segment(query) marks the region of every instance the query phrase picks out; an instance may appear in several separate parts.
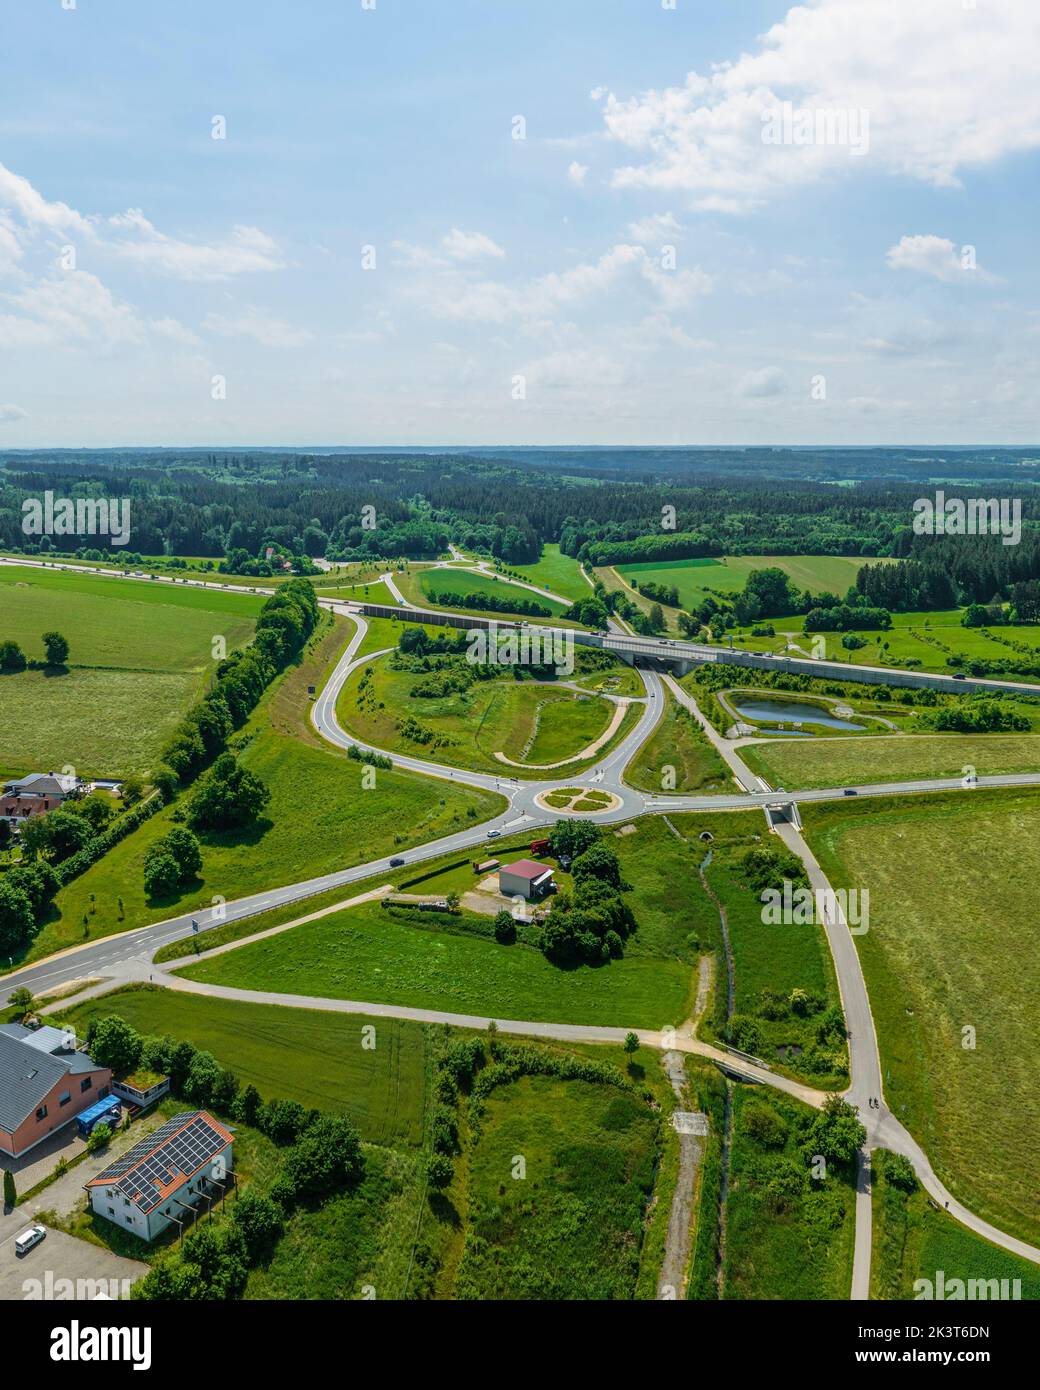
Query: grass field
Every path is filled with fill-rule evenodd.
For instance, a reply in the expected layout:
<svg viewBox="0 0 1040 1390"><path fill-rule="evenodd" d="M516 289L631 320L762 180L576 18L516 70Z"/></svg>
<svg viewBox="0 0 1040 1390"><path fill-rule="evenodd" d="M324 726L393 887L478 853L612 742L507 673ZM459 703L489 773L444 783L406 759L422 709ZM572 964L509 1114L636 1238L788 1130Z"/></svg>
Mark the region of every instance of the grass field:
<svg viewBox="0 0 1040 1390"><path fill-rule="evenodd" d="M43 659L42 632L60 630L70 641L70 659L64 672L33 670L0 676L0 761L33 771L72 763L81 773L110 774L145 771L212 669L214 638L222 637L228 651L249 641L262 597L141 583L5 565L0 568L1 636L17 641L30 658Z"/></svg>
<svg viewBox="0 0 1040 1390"><path fill-rule="evenodd" d="M329 1113L344 1113L352 1119L364 1139L382 1144L418 1146L422 1143L426 1080L426 1035L423 1026L397 1020L301 1010L197 996L159 988L121 990L75 1006L62 1015L83 1036L90 1017L121 1016L142 1034L174 1036L211 1052L245 1084L253 1084L265 1099L291 1099ZM362 1028L374 1028L374 1048L362 1046Z"/></svg>
<svg viewBox="0 0 1040 1390"><path fill-rule="evenodd" d="M363 767L323 744L307 723L307 685L319 685L347 639L348 625L341 620L335 627L323 626L323 636L301 665L286 673L265 695L246 728L247 742L240 760L268 785L273 795L259 824L243 832L214 833L202 837L204 865L201 877L172 899L146 899L143 886L144 853L169 830L177 804L160 812L57 895L54 913L32 946L30 960L90 938L125 930L210 905L215 893L228 901L277 885L290 883L377 858L394 847L422 843L490 817L504 804L498 796L397 771L379 771L373 788L362 788ZM117 899L124 900L121 920Z"/></svg>
<svg viewBox="0 0 1040 1390"><path fill-rule="evenodd" d="M934 1297L938 1297L939 1270L949 1291L950 1280L1021 1280L1020 1295L1023 1300L1040 1300L1040 1268L982 1239L933 1207L920 1186L912 1194L889 1182L885 1172L885 1155L881 1150L874 1155L871 1297L882 1299L914 1299L921 1290L914 1290L915 1280L930 1280Z"/></svg>
<svg viewBox="0 0 1040 1390"><path fill-rule="evenodd" d="M320 596L377 605L395 606L396 602L385 583L376 580L357 584L315 584L316 591Z"/></svg>
<svg viewBox="0 0 1040 1390"><path fill-rule="evenodd" d="M1036 1144L1036 1080L1040 1026L1040 946L1035 908L1035 886L1040 870L1040 795L1023 789L1015 792L974 791L872 802L869 811L857 804L806 807L804 818L809 841L834 887L870 888L869 931L857 939L878 1032L886 1098L891 1108L921 1142L938 1174L970 1209L1003 1229L1036 1243L1040 1235L1035 1196L1040 1179L1040 1156Z"/></svg>
<svg viewBox="0 0 1040 1390"><path fill-rule="evenodd" d="M677 793L692 793L730 790L732 783L731 775L722 760L686 709L669 695L665 715L651 737L639 750L625 771L625 779L629 785L647 792L673 791Z"/></svg>
<svg viewBox="0 0 1040 1390"><path fill-rule="evenodd" d="M385 751L421 755L447 765L506 775L525 775L524 768L510 768L494 755L500 751L514 761L529 765L526 775L538 777L537 764L548 765L578 754L608 729L616 705L595 695L581 695L556 684L514 680L507 669L499 680L477 682L462 691L432 699L410 694L417 681L416 672L393 670L385 657L355 672L344 686L336 706L341 725L361 740ZM426 743L405 736L401 726L409 717L431 735ZM638 717L641 706L632 706L607 747L623 737ZM587 758L567 770L577 772L595 760ZM389 640L396 637L390 622ZM384 637L375 639L377 649Z"/></svg>
<svg viewBox="0 0 1040 1390"><path fill-rule="evenodd" d="M417 585L419 600L425 604L433 603L433 594L446 592L455 595L481 594L504 600L536 603L550 610L551 617L559 617L565 610L564 606L544 594L536 594L521 586L514 585L504 578L495 578L463 569L451 568L440 568L421 571L407 577L410 582L398 582L402 592L407 596L414 593ZM511 614L505 613L503 617L508 618Z"/></svg>
<svg viewBox="0 0 1040 1390"><path fill-rule="evenodd" d="M782 786L787 790L869 784L916 779L963 777L965 767L974 767L978 776L1040 771L1040 734L987 735L923 734L910 736L778 740L742 747L741 756L752 770L774 786Z"/></svg>
<svg viewBox="0 0 1040 1390"><path fill-rule="evenodd" d="M496 1089L487 1101L469 1165L467 1235L453 1295L458 1299L616 1300L633 1298L638 1274L644 1214L654 1183L659 1123L645 1102L611 1085L543 1077L528 1077ZM517 1180L515 1155L524 1156L524 1176Z"/></svg>
<svg viewBox="0 0 1040 1390"><path fill-rule="evenodd" d="M583 575L577 559L561 554L557 544L547 544L543 547L542 556L536 564L508 566L510 570L519 574L526 580L543 588L547 587L554 593L576 602L592 595L592 588Z"/></svg>
<svg viewBox="0 0 1040 1390"><path fill-rule="evenodd" d="M829 556L736 556L722 559L707 558L664 562L653 561L615 566L619 573L630 582L634 579L638 583L649 581L669 588L674 584L679 590L680 605L687 610L699 604L709 594L733 595L743 590L748 576L754 569L779 568L787 574L800 591L833 592L841 596L854 584L859 570L866 561L856 558Z"/></svg>
<svg viewBox="0 0 1040 1390"><path fill-rule="evenodd" d="M855 1181L832 1165L825 1182L811 1183L805 1157L799 1151L799 1137L816 1113L781 1093L737 1085L734 1089L734 1117L726 1221L726 1255L723 1273L723 1297L730 1299L845 1300L850 1294L855 1221ZM766 1107L780 1122L777 1138L786 1130L786 1142L768 1147L748 1128L749 1112Z"/></svg>

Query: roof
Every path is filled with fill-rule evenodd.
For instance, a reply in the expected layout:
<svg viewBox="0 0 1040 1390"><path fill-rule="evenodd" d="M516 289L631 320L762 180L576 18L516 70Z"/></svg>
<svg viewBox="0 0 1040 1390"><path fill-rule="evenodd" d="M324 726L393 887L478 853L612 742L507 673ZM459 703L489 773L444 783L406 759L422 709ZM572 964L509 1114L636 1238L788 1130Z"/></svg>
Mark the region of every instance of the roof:
<svg viewBox="0 0 1040 1390"><path fill-rule="evenodd" d="M110 1094L109 1096L97 1101L77 1116L79 1122L88 1124L94 1119L116 1109L121 1109L122 1103L118 1095Z"/></svg>
<svg viewBox="0 0 1040 1390"><path fill-rule="evenodd" d="M56 1055L25 1042L17 1034L22 1025L0 1025L0 1128L11 1134L34 1112L49 1093L67 1075L100 1070L84 1053L64 1052Z"/></svg>
<svg viewBox="0 0 1040 1390"><path fill-rule="evenodd" d="M76 784L76 778L52 774L35 773L5 784L4 793L25 796L65 796Z"/></svg>
<svg viewBox="0 0 1040 1390"><path fill-rule="evenodd" d="M135 1145L87 1183L84 1187L109 1186L147 1215L187 1182L233 1141L233 1135L204 1111L179 1113Z"/></svg>
<svg viewBox="0 0 1040 1390"><path fill-rule="evenodd" d="M522 859L504 867L499 871L519 877L525 878L533 882L547 875L551 875L553 871L552 867L529 859Z"/></svg>
<svg viewBox="0 0 1040 1390"><path fill-rule="evenodd" d="M101 1069L87 1054L66 1045L66 1034L63 1030L47 1025L34 1029L21 1024L0 1025L0 1034L18 1041L35 1052L47 1054L65 1064L65 1069L73 1075Z"/></svg>

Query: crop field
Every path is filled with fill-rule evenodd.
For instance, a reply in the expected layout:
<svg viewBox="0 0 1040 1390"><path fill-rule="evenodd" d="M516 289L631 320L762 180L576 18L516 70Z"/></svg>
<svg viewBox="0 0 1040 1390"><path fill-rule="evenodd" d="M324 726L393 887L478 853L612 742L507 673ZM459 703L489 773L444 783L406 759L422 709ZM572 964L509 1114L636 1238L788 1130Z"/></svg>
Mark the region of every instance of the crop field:
<svg viewBox="0 0 1040 1390"><path fill-rule="evenodd" d="M305 1107L349 1115L366 1141L417 1146L422 1143L425 1090L426 1036L423 1026L398 1020L301 1010L185 994L166 989L128 989L82 1003L62 1015L83 1037L89 1018L119 1015L142 1034L174 1036L213 1053L220 1063L235 1072L243 1086L252 1083L265 1099L293 1099ZM374 1027L374 1048L362 1047L363 1027Z"/></svg>
<svg viewBox="0 0 1040 1390"><path fill-rule="evenodd" d="M722 1297L746 1300L771 1299L847 1300L851 1284L855 1215L855 1180L832 1164L826 1182L811 1183L805 1156L799 1151L799 1138L815 1114L807 1107L775 1090L764 1095L762 1088L734 1087L734 1128L726 1218L726 1248ZM763 1143L749 1121L754 1110L770 1112L770 1143Z"/></svg>
<svg viewBox="0 0 1040 1390"><path fill-rule="evenodd" d="M915 1299L915 1280L931 1280L934 1294L941 1270L948 1290L952 1280L1009 1280L1009 1291L1013 1291L1015 1279L1021 1281L1020 1295L1023 1300L1040 1300L1040 1272L1036 1265L986 1241L931 1205L920 1186L910 1194L888 1181L884 1172L884 1153L876 1153L874 1159L871 1297L885 1299Z"/></svg>
<svg viewBox="0 0 1040 1390"><path fill-rule="evenodd" d="M539 777L535 765L559 762L581 752L609 728L616 704L594 695L578 695L561 685L514 680L506 669L501 680L478 682L465 689L432 699L410 694L418 679L414 672L392 670L384 657L353 673L337 701L337 715L342 726L361 740L387 751L424 756L438 763L507 775ZM640 706L632 705L609 743L617 741L635 720ZM401 726L429 734L426 740L407 737ZM495 757L496 752L525 765L515 768ZM579 771L590 759L569 766L567 771Z"/></svg>
<svg viewBox="0 0 1040 1390"><path fill-rule="evenodd" d="M1040 935L1035 910L1035 887L1040 869L1040 794L1023 789L1012 792L974 791L872 802L869 811L855 803L805 808L806 835L835 887L870 888L869 932L856 938L876 1020L887 1102L926 1150L937 1173L970 1209L1003 1229L1036 1243L1040 1233L1035 1197L1040 1178L1040 1156L1036 1144L1036 1080L1040 1026Z"/></svg>
<svg viewBox="0 0 1040 1390"><path fill-rule="evenodd" d="M639 750L624 772L628 785L647 792L669 791L688 794L729 790L733 784L730 772L691 715L669 695L665 715L650 738Z"/></svg>
<svg viewBox="0 0 1040 1390"><path fill-rule="evenodd" d="M862 559L836 556L736 556L725 558L709 558L669 561L652 561L616 566L617 571L630 582L650 581L668 588L675 584L679 591L680 605L687 609L697 605L710 593L731 596L743 590L748 576L754 569L779 568L787 574L800 591L845 593L855 582L858 571L867 562Z"/></svg>
<svg viewBox="0 0 1040 1390"><path fill-rule="evenodd" d="M789 790L871 784L903 780L964 777L964 768L973 766L978 776L1040 771L1040 734L914 734L864 738L782 739L742 747L741 756L750 768L773 785Z"/></svg>
<svg viewBox="0 0 1040 1390"><path fill-rule="evenodd" d="M644 1100L608 1084L543 1077L527 1077L494 1090L487 1101L469 1164L467 1234L453 1296L459 1299L631 1300L638 1275L644 1213L653 1188L659 1141L659 1122ZM515 1181L515 1158L524 1155L525 1179Z"/></svg>
<svg viewBox="0 0 1040 1390"><path fill-rule="evenodd" d="M60 630L70 642L69 663L60 671L29 670L0 677L3 718L0 722L0 762L30 771L73 763L81 773L118 775L146 770L213 667L213 642L220 636L230 651L250 640L262 597L126 581L4 565L0 569L0 638L16 640L29 658L43 659L42 632Z"/></svg>

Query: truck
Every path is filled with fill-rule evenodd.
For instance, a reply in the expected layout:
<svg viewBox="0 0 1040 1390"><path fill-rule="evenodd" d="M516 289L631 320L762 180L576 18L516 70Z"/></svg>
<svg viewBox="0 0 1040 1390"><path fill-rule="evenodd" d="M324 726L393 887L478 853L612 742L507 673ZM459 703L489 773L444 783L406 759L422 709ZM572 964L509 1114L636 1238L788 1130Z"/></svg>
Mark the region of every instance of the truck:
<svg viewBox="0 0 1040 1390"><path fill-rule="evenodd" d="M543 855L549 851L550 843L548 839L539 839L531 842L530 849L532 855L536 857Z"/></svg>

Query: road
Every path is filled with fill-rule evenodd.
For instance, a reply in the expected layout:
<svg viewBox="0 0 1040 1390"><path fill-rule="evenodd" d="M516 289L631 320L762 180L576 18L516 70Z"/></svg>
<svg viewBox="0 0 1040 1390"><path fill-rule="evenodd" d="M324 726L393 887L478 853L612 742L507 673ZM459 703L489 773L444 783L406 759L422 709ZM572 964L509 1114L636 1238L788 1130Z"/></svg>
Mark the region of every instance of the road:
<svg viewBox="0 0 1040 1390"><path fill-rule="evenodd" d="M532 829L558 819L558 814L535 805L535 795L580 781L614 792L621 805L592 818L606 822L626 821L643 814L771 807L835 799L847 793L844 787L787 792L772 789L748 768L672 677L638 668L646 696L642 717L629 735L589 771L577 778L529 782L454 768L420 758L392 755L395 765L417 773L502 793L508 806L489 822L403 853L410 863L486 843L489 831ZM845 1097L857 1108L867 1131L858 1184L852 1298L869 1298L871 1227L869 1151L880 1145L906 1155L926 1191L967 1228L1015 1254L1040 1264L1040 1250L991 1226L966 1209L942 1186L923 1150L884 1102L876 1032L860 961L849 926L818 862L795 824L782 823L774 827L786 846L801 859L813 887L827 890L832 907L823 923L834 963L849 1034L850 1084ZM317 1000L310 997L227 990L170 978L150 961L158 947L193 935L190 913L76 947L4 977L0 998L24 984L37 993L69 980L108 976L107 990L113 980L151 978L159 972L172 987L302 1007L332 1009L481 1027L489 1020L383 1006L365 1001ZM698 797L644 795L624 784L624 768L663 717L665 687L692 713L732 772L740 793ZM219 920L210 913L195 913L202 931L389 871L389 857L250 896L226 905ZM340 748L356 741L339 725L335 710L337 696L353 670L376 655L355 656L368 627L362 614L338 600L321 600L324 605L353 619L359 627L311 711L318 733ZM709 1057L737 1073L821 1105L823 1095L770 1072L760 1072L691 1037L679 1041L644 1032L639 1036L651 1047L667 1046ZM581 1041L619 1041L630 1030L497 1020L504 1031ZM961 779L921 779L855 787L856 794L868 797L962 789ZM979 778L979 787L1040 786L1040 773ZM661 655L662 644L650 640L648 655ZM1008 683L974 682L1004 689ZM686 644L669 643L667 655ZM880 1100L877 1110L867 1104L872 1096ZM1040 690L1015 683L1013 690Z"/></svg>

